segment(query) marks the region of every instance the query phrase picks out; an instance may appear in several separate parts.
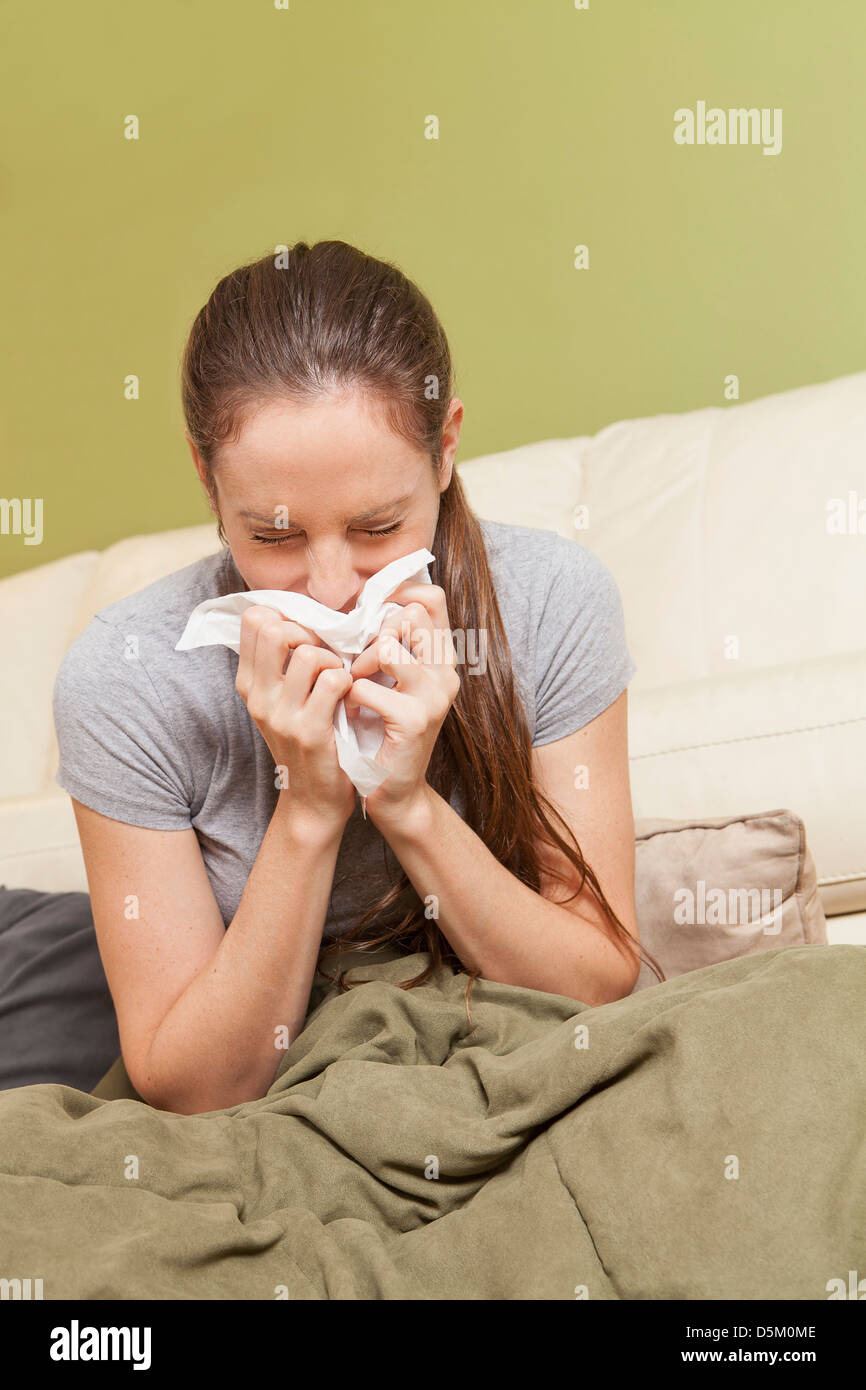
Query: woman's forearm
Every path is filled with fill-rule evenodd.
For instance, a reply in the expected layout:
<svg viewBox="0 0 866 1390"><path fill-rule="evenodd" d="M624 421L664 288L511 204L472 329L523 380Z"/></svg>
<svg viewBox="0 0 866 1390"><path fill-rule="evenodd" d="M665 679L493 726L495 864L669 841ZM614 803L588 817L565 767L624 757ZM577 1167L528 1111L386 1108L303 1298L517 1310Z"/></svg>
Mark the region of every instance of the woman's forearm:
<svg viewBox="0 0 866 1390"><path fill-rule="evenodd" d="M228 1107L265 1095L286 1048L304 1025L343 828L327 829L300 818L282 792L234 917L213 957L188 985L162 1021L153 1038L145 1066L147 1101L160 1108L190 1114Z"/></svg>
<svg viewBox="0 0 866 1390"><path fill-rule="evenodd" d="M479 970L486 979L565 995L594 1006L622 997L633 988L637 965L599 926L599 912L588 904L582 914L546 899L515 877L441 796L426 784L423 792L404 813L380 824L380 829L427 909L468 970Z"/></svg>

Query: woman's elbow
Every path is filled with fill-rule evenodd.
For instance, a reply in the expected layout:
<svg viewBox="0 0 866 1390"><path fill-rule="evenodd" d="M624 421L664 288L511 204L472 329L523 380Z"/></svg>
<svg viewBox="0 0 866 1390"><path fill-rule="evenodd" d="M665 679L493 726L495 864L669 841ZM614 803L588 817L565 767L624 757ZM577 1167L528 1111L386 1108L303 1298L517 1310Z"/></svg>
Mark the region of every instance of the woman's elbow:
<svg viewBox="0 0 866 1390"><path fill-rule="evenodd" d="M630 958L623 962L611 981L611 990L610 999L606 1002L612 1002L630 996L637 983L641 967L640 961Z"/></svg>
<svg viewBox="0 0 866 1390"><path fill-rule="evenodd" d="M141 1100L152 1108L169 1113L190 1116L210 1113L262 1098L264 1092L256 1080L235 1077L209 1078L205 1081L200 1078L161 1075L151 1067L141 1069L135 1074L129 1069L130 1079Z"/></svg>
<svg viewBox="0 0 866 1390"><path fill-rule="evenodd" d="M598 1007L628 997L634 990L640 971L640 962L629 959L618 961L605 971L603 977L600 973L591 989L585 989L575 997L591 1007Z"/></svg>

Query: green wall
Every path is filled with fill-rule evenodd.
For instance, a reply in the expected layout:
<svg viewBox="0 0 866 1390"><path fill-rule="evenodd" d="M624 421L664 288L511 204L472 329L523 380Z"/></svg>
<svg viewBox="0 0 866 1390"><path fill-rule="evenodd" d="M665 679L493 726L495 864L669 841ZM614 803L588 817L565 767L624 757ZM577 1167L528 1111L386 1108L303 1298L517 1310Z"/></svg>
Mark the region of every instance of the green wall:
<svg viewBox="0 0 866 1390"><path fill-rule="evenodd" d="M724 403L725 375L738 374L741 401L864 368L866 160L866 6L862 0L663 0L592 0L581 10L570 0L293 0L151 0L141 7L97 0L84 4L4 5L5 53L0 62L7 137L1 185L5 328L0 425L0 497L43 498L43 543L0 534L0 575L134 534L209 520L182 431L177 371L187 328L217 279L235 265L295 239L342 238L397 263L428 292L450 336L466 415L459 459L548 437L591 433L617 419ZM722 107L782 109L781 153L766 156L760 145L677 145L673 112L701 102ZM141 377L140 400L123 398L128 373ZM574 246L589 246L589 269L574 269ZM139 140L124 139L124 117L140 120ZM429 114L439 119L439 140L424 138Z"/></svg>

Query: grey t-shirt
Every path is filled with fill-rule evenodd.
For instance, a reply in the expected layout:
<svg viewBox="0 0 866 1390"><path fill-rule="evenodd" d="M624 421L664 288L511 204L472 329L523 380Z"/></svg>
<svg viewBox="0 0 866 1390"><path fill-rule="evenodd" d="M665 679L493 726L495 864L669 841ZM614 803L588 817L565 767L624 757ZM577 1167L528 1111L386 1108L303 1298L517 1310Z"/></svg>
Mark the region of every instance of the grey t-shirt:
<svg viewBox="0 0 866 1390"><path fill-rule="evenodd" d="M205 599L244 590L245 584L226 548L101 609L67 651L54 684L53 707L61 757L55 781L77 800L108 817L134 825L167 830L193 827L225 925L232 921L278 798L272 755L235 687L238 656L225 645L174 651L192 609ZM510 646L516 686L528 718L534 747L560 739L587 724L614 701L637 671L627 648L620 594L610 571L591 551L553 531L481 521L496 594ZM393 852L357 802L340 845L324 935L347 932L401 873ZM459 786L450 800L456 812L464 814ZM468 666L478 654L467 651Z"/></svg>

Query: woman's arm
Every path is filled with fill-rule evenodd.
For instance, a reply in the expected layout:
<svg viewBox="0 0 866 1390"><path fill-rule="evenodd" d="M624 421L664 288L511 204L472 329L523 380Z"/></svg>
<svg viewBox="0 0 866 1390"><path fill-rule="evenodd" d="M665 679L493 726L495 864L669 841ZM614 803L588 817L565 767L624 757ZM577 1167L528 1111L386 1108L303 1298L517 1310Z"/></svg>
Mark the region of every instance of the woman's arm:
<svg viewBox="0 0 866 1390"><path fill-rule="evenodd" d="M131 826L74 803L90 889L99 946L117 1014L123 1055L130 1078L141 1096L159 1108L198 1114L260 1098L271 1084L283 1050L299 1032L306 1015L342 834L355 805L355 791L337 761L333 727L335 705L352 683L339 658L306 629L257 604L243 614L236 686L280 770L288 774L234 918L225 931L193 829L163 832Z"/></svg>
<svg viewBox="0 0 866 1390"><path fill-rule="evenodd" d="M566 905L555 903L577 887L575 871L561 858L573 881L564 889L553 880L544 881L539 895L508 871L444 799L426 784L415 800L378 818L378 825L422 900L431 899L439 927L469 970L477 969L488 979L566 995L591 1005L607 1003L631 993L640 964L612 939L611 931L588 887ZM637 936L634 902L634 828L629 791L627 762L622 753L626 712L625 691L611 707L577 733L534 751L536 783L557 805L576 834L586 861L596 870L601 886L621 921ZM578 763L591 767L590 790L574 790L574 768ZM552 862L551 852L545 849L545 862Z"/></svg>
<svg viewBox="0 0 866 1390"><path fill-rule="evenodd" d="M495 980L562 994L593 1005L610 1002L631 992L640 964L614 936L588 887L567 905L561 901L578 883L569 865L572 882L565 890L543 873L540 893L535 892L504 867L448 803L430 788L425 776L433 745L459 687L444 591L438 586L404 585L391 597L410 600L352 666L355 682L346 703L374 709L385 721L385 737L377 759L391 770L389 778L367 801L368 814L391 846L410 881L467 968ZM627 756L627 691L607 710L575 734L533 751L533 776L576 832L582 852L619 917L636 936L634 900L634 835ZM587 765L591 789L575 790L575 766ZM379 668L394 679L395 688L386 688L365 678ZM554 865L553 851L539 847L543 868Z"/></svg>
<svg viewBox="0 0 866 1390"><path fill-rule="evenodd" d="M157 1108L189 1114L223 1108L261 1097L268 1090L284 1051L278 1043L293 1040L302 1027L319 952L341 832L298 818L282 791L230 927L226 930L207 875L194 830L158 831L114 821L73 800L86 869L99 948L116 1011L123 1057L130 1079L142 1098Z"/></svg>

